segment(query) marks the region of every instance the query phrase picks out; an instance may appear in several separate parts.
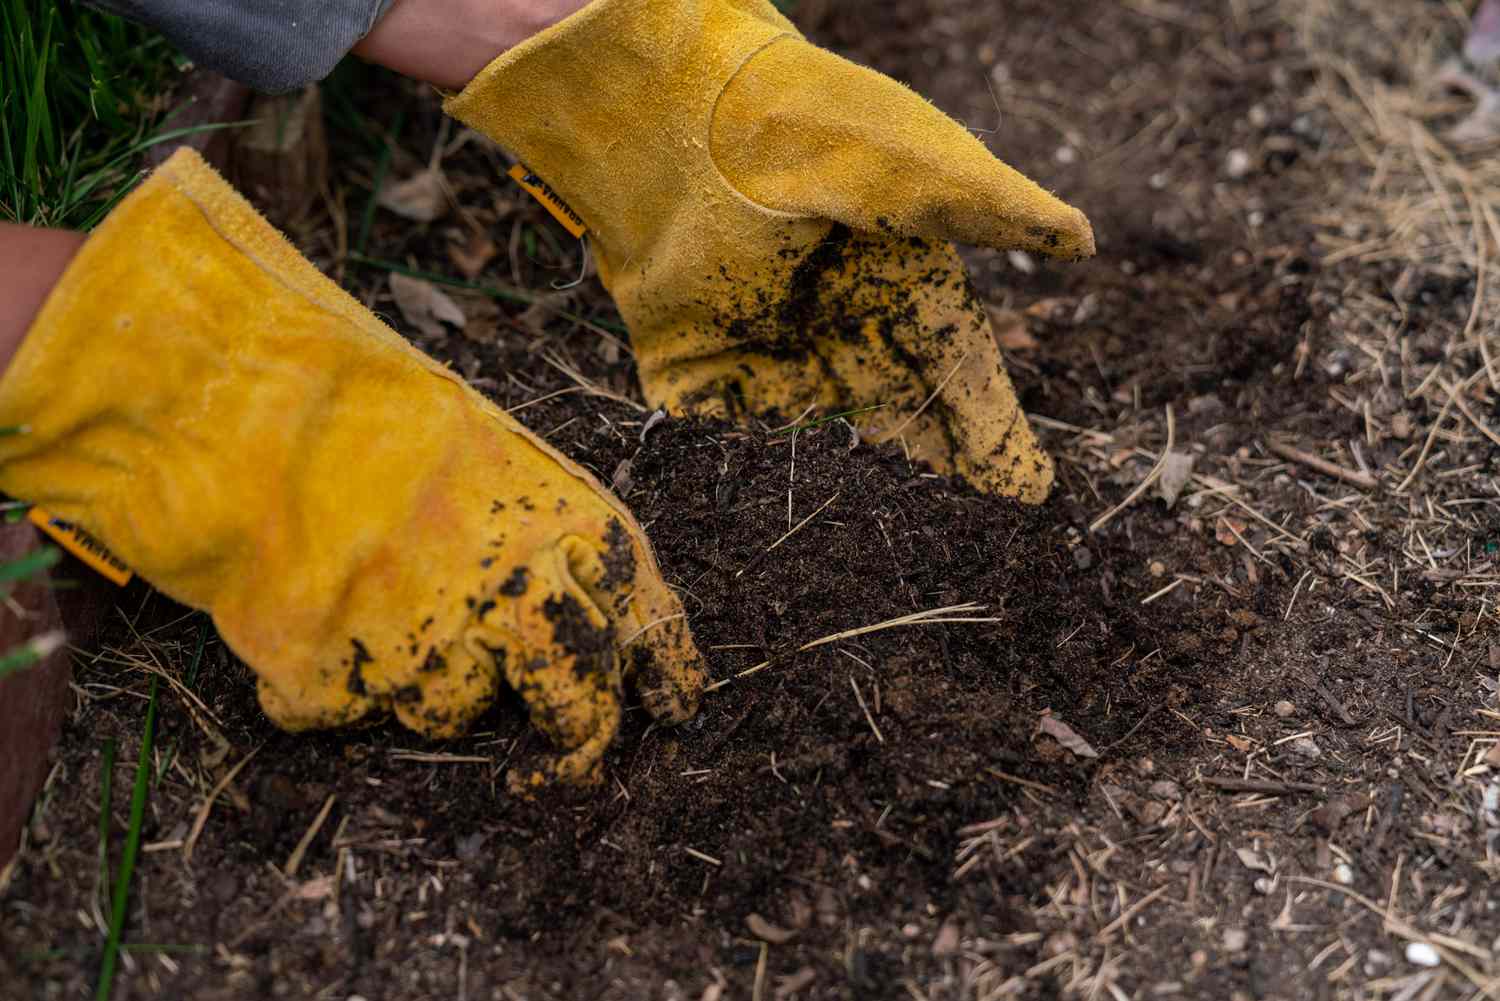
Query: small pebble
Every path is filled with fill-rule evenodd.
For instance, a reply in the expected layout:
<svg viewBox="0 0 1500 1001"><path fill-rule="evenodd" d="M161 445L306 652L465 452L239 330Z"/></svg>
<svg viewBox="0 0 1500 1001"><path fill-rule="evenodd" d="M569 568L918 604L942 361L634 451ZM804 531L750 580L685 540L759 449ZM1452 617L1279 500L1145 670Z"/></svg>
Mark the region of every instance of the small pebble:
<svg viewBox="0 0 1500 1001"><path fill-rule="evenodd" d="M1273 708L1274 714L1279 718L1285 719L1291 716L1295 713L1295 705L1291 702L1287 700L1279 700Z"/></svg>
<svg viewBox="0 0 1500 1001"><path fill-rule="evenodd" d="M1232 149L1226 157L1225 170L1227 175L1233 179L1241 179L1250 173L1252 165L1251 155L1242 149Z"/></svg>
<svg viewBox="0 0 1500 1001"><path fill-rule="evenodd" d="M1160 780L1151 784L1149 791L1154 798L1175 802L1182 798L1181 788L1176 782L1169 780Z"/></svg>
<svg viewBox="0 0 1500 1001"><path fill-rule="evenodd" d="M1275 881L1268 877L1263 876L1256 879L1253 884L1255 890L1263 895L1269 895L1275 887Z"/></svg>
<svg viewBox="0 0 1500 1001"><path fill-rule="evenodd" d="M1441 960L1434 947L1429 944L1421 942L1411 942L1406 946L1405 955L1408 961L1414 964L1425 967L1435 967L1439 965Z"/></svg>
<svg viewBox="0 0 1500 1001"><path fill-rule="evenodd" d="M1244 950L1248 943L1248 934L1244 929L1236 928L1229 928L1224 931L1223 942L1225 949L1231 952L1238 952Z"/></svg>
<svg viewBox="0 0 1500 1001"><path fill-rule="evenodd" d="M1075 563L1079 570L1087 570L1093 565L1094 557L1089 548L1085 546L1080 546L1073 550L1073 555Z"/></svg>
<svg viewBox="0 0 1500 1001"><path fill-rule="evenodd" d="M960 930L958 925L951 920L943 924L934 940L932 947L933 954L937 956L950 956L958 953L960 944Z"/></svg>
<svg viewBox="0 0 1500 1001"><path fill-rule="evenodd" d="M1347 863L1341 863L1334 868L1333 875L1336 882L1342 885L1352 885L1354 881L1354 874L1352 869Z"/></svg>
<svg viewBox="0 0 1500 1001"><path fill-rule="evenodd" d="M1309 759L1319 759L1323 753L1321 749L1311 737L1302 737L1290 743L1289 748L1291 752Z"/></svg>

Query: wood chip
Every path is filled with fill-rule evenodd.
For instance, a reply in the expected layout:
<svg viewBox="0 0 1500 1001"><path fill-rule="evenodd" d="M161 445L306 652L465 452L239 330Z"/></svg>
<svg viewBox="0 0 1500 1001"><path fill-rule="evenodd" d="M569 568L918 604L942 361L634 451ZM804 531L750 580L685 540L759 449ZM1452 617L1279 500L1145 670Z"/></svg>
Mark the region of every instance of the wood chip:
<svg viewBox="0 0 1500 1001"><path fill-rule="evenodd" d="M1043 714L1039 721L1039 732L1055 739L1065 748L1077 756L1084 758L1098 758L1098 752L1091 744L1066 723L1051 714Z"/></svg>
<svg viewBox="0 0 1500 1001"><path fill-rule="evenodd" d="M746 917L746 925L752 934L765 941L774 944L784 944L796 937L796 931L783 928L771 923L758 914L753 912Z"/></svg>

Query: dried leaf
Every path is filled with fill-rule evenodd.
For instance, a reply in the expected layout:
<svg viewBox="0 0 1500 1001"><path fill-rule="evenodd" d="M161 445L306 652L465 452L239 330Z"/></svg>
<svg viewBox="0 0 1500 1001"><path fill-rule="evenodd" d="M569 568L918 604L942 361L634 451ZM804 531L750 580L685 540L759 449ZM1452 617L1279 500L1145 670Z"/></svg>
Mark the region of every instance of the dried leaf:
<svg viewBox="0 0 1500 1001"><path fill-rule="evenodd" d="M1226 546L1236 546L1240 540L1235 533L1243 534L1248 527L1246 522L1226 516L1222 516L1217 520L1215 533L1217 541Z"/></svg>
<svg viewBox="0 0 1500 1001"><path fill-rule="evenodd" d="M1049 714L1045 714L1040 717L1039 725L1041 733L1050 736L1065 748L1077 756L1084 758L1097 758L1099 755L1092 745L1067 724L1059 719Z"/></svg>
<svg viewBox="0 0 1500 1001"><path fill-rule="evenodd" d="M750 913L746 919L746 924L751 933L763 940L772 944L784 944L796 936L795 931L782 928L771 923L756 913Z"/></svg>
<svg viewBox="0 0 1500 1001"><path fill-rule="evenodd" d="M619 462L611 478L611 488L614 493L622 497L628 495L633 485L633 461L629 457Z"/></svg>
<svg viewBox="0 0 1500 1001"><path fill-rule="evenodd" d="M405 319L425 335L435 338L441 338L447 335L446 323L461 330L468 324L464 311L450 297L429 282L392 272L389 277L390 288L398 308Z"/></svg>
<svg viewBox="0 0 1500 1001"><path fill-rule="evenodd" d="M1190 479L1197 456L1191 452L1174 449L1168 453L1156 482L1157 493L1166 503L1169 509L1174 506L1182 490Z"/></svg>
<svg viewBox="0 0 1500 1001"><path fill-rule="evenodd" d="M1028 330L1025 316L1018 312L991 306L987 308L993 337L1003 351L1021 351L1037 349L1039 342Z"/></svg>
<svg viewBox="0 0 1500 1001"><path fill-rule="evenodd" d="M1274 868L1268 860L1253 850L1244 848L1236 848L1235 851L1241 862L1246 868L1274 875Z"/></svg>
<svg viewBox="0 0 1500 1001"><path fill-rule="evenodd" d="M1241 753L1248 753L1254 746L1253 741L1233 734L1228 734L1225 739L1237 750Z"/></svg>
<svg viewBox="0 0 1500 1001"><path fill-rule="evenodd" d="M407 179L382 189L377 198L377 204L405 218L420 222L432 222L446 213L449 206L446 181L440 168L434 168L421 171Z"/></svg>
<svg viewBox="0 0 1500 1001"><path fill-rule="evenodd" d="M1074 299L1063 297L1053 297L1039 300L1030 305L1025 311L1026 315L1046 320L1060 319L1064 315L1069 314L1077 307Z"/></svg>
<svg viewBox="0 0 1500 1001"><path fill-rule="evenodd" d="M477 343L486 344L494 343L499 336L502 323L502 313L498 305L492 298L476 293L460 293L454 297L468 322L460 329L466 339Z"/></svg>
<svg viewBox="0 0 1500 1001"><path fill-rule="evenodd" d="M816 972L811 966L803 966L794 974L776 977L775 997L780 1001L794 996L815 982L817 978Z"/></svg>
<svg viewBox="0 0 1500 1001"><path fill-rule="evenodd" d="M297 886L293 892L293 896L298 900L312 901L326 899L332 896L335 877L331 873L311 879Z"/></svg>
<svg viewBox="0 0 1500 1001"><path fill-rule="evenodd" d="M448 255L455 266L469 281L476 279L498 252L496 245L483 232L473 232L465 244L453 243L448 246Z"/></svg>

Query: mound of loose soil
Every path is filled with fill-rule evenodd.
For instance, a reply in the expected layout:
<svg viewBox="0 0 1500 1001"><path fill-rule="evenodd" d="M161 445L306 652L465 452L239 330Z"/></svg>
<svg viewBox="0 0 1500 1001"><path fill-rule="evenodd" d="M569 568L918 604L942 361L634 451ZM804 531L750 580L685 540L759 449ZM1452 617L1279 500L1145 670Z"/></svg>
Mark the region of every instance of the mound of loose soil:
<svg viewBox="0 0 1500 1001"><path fill-rule="evenodd" d="M403 330L621 493L646 527L719 686L694 721L671 731L631 711L596 794L521 802L506 795L505 770L544 749L511 698L464 740L424 746L391 724L343 734L282 735L258 713L250 675L194 616L136 590L110 653L79 673L81 700L2 906L0 977L29 997L72 997L92 985L99 952L101 742L119 741L110 829L122 829L152 657L185 681L162 696L153 786L117 997L774 998L1237 997L1465 996L1494 964L1493 839L1478 798L1497 716L1483 595L1496 506L1482 497L1431 529L1430 570L1407 570L1415 503L1378 489L1361 493L1266 452L1269 431L1345 446L1380 471L1410 463L1417 444L1347 404L1331 324L1345 286L1375 287L1368 270L1323 270L1307 206L1330 196L1318 161L1334 125L1303 107L1313 82L1282 5L958 3L839 4L806 0L800 14L819 39L910 82L971 125L995 125L987 72L1004 109L998 152L1089 212L1100 238L1100 260L1066 269L989 251L967 254L981 296L1003 318L1012 375L1059 465L1058 489L1040 509L984 496L856 439L840 420L795 432L671 420L646 428L621 330L598 288L553 291L576 275L579 255L526 196L494 184L505 166L495 151L468 142L443 160L463 212L431 227L378 213L364 255L406 270L454 275L482 250L489 293L456 294L469 319L463 333ZM378 77L363 91L405 115L389 172L406 177L444 136L430 95ZM356 267L343 253L357 221L297 231L298 243L400 326L382 268ZM1463 318L1473 285L1417 275L1401 310L1413 336ZM1195 460L1194 475L1173 507L1151 492L1097 524L1154 466L1168 442ZM335 188L358 206L378 173L378 153L337 132ZM1446 463L1491 468L1485 441L1448 435ZM1437 971L1406 962L1411 937L1441 947ZM205 800L226 779L188 860L184 849ZM1416 400L1400 406L1416 428L1433 419Z"/></svg>

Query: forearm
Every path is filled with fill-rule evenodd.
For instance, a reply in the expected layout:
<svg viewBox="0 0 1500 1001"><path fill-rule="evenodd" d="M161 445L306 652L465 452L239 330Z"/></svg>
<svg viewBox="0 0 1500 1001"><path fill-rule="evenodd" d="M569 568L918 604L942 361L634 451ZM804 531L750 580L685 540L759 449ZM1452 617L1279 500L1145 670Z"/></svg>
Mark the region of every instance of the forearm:
<svg viewBox="0 0 1500 1001"><path fill-rule="evenodd" d="M588 0L398 0L352 50L356 55L406 75L455 91L460 90L482 69L503 52L585 6Z"/></svg>
<svg viewBox="0 0 1500 1001"><path fill-rule="evenodd" d="M0 373L4 370L18 349L47 296L85 239L81 233L0 223L0 275L4 275L5 291L0 297Z"/></svg>

